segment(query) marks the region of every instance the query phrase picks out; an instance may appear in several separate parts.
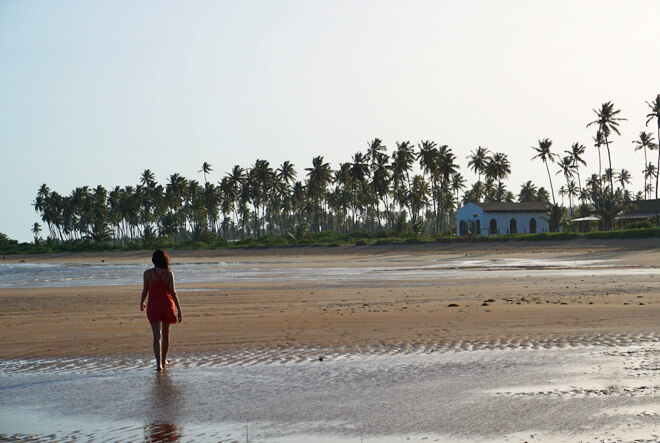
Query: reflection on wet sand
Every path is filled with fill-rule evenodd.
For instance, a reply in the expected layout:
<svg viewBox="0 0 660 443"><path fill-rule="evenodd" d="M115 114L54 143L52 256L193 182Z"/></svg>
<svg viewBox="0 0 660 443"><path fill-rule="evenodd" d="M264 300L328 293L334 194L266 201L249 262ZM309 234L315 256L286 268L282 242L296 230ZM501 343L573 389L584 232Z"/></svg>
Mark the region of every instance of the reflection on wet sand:
<svg viewBox="0 0 660 443"><path fill-rule="evenodd" d="M174 442L179 441L179 430L176 425L168 423L152 423L144 425L145 442L159 443Z"/></svg>
<svg viewBox="0 0 660 443"><path fill-rule="evenodd" d="M173 380L168 371L164 371L155 374L151 382L150 399L151 404L148 415L150 421L144 425L145 441L152 442L174 442L179 441L181 431L176 424L180 418L181 403L184 399L181 391L181 387Z"/></svg>
<svg viewBox="0 0 660 443"><path fill-rule="evenodd" d="M192 367L176 362L164 373L157 375L149 368L115 368L98 372L14 372L10 378L0 373L0 441L210 441L254 441L293 442L321 441L327 443L425 441L467 442L484 441L615 441L659 441L657 432L660 350L657 340L613 346L554 347L547 349L514 348L452 352L416 352L388 355L326 355L324 359L282 362L275 364L214 364Z"/></svg>

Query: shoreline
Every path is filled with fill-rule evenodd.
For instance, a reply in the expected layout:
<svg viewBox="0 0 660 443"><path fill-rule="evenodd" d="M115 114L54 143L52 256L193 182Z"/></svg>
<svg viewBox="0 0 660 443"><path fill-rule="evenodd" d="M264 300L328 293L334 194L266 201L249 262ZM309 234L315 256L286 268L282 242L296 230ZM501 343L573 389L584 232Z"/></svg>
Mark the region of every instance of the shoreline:
<svg viewBox="0 0 660 443"><path fill-rule="evenodd" d="M194 258L221 258L303 256L341 256L395 254L402 253L415 255L420 254L457 254L465 253L504 254L542 254L604 252L639 252L660 249L660 238L618 239L588 239L582 238L567 240L533 241L511 241L404 244L372 245L358 246L353 245L329 246L304 246L233 249L168 249L168 253L173 261ZM150 260L152 249L135 251L81 252L63 253L18 254L5 256L4 263L31 263L97 262L103 260L110 263L134 263Z"/></svg>

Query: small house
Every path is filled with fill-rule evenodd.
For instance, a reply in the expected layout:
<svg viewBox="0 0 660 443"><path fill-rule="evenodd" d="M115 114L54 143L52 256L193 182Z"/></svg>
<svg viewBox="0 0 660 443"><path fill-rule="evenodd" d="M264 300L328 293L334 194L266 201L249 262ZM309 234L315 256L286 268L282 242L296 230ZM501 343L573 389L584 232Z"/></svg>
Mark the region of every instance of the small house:
<svg viewBox="0 0 660 443"><path fill-rule="evenodd" d="M621 227L633 222L638 222L646 220L653 221L655 220L656 215L660 214L660 200L653 199L651 200L640 200L632 202L632 206L630 210L625 213L615 217L615 219Z"/></svg>
<svg viewBox="0 0 660 443"><path fill-rule="evenodd" d="M491 235L525 233L537 233L550 231L547 213L550 204L543 202L504 203L494 202L492 203L468 203L457 210L457 232L458 236L475 235Z"/></svg>

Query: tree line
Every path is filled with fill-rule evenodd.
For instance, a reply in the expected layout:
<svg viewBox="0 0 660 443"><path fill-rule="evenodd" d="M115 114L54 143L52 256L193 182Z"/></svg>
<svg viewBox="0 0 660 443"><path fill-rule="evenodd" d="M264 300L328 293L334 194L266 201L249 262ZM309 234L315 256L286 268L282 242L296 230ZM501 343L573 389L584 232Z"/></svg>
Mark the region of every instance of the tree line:
<svg viewBox="0 0 660 443"><path fill-rule="evenodd" d="M400 235L408 233L438 235L455 231L456 209L467 202L551 201L549 216L559 221L567 216L580 216L595 210L609 229L614 228L614 216L635 199L658 197L658 170L660 166L660 151L653 133L641 131L633 149L644 151L644 188L636 193L628 189L632 174L625 169L615 169L612 164L610 150L614 135L620 135L618 124L623 120L613 103L607 102L594 111L597 118L586 126L596 128L593 144L598 151L598 172L584 178L586 147L577 141L561 154L552 151L552 140L545 137L532 146L532 160L539 159L547 168L549 190L526 180L515 195L504 183L512 171L508 155L479 146L467 155L468 169L477 174L477 181L469 186L458 165L456 155L450 147L430 140L397 142L391 153L378 137L334 170L321 154L312 158L311 166L298 173L296 166L287 160L277 166L258 158L250 167L235 166L214 183L212 164L204 162L200 170L203 182L172 173L165 184L157 183L153 172L146 168L136 184L108 189L100 185L95 188L77 187L68 195L62 195L42 184L32 205L47 228L47 236L53 242L81 241L127 243L165 237L177 241L210 241L217 237L228 241L269 235L301 237L310 232L332 231L341 235L363 230L369 233L388 231ZM660 94L648 104L647 126L655 119L660 140ZM568 209L557 203L551 166L564 181L556 193L563 199L568 197ZM42 229L38 222L32 228L37 243ZM603 168L602 151L604 146L607 156L607 167ZM652 158L653 151L658 151L656 159Z"/></svg>

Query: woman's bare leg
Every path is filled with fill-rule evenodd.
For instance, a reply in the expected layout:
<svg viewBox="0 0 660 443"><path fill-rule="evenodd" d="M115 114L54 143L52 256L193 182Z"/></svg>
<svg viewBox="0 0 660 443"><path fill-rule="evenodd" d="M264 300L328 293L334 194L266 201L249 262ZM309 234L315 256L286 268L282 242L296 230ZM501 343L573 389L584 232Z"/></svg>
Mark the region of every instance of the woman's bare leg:
<svg viewBox="0 0 660 443"><path fill-rule="evenodd" d="M169 348L169 335L171 323L164 322L162 325L162 363L163 369L168 363L167 356Z"/></svg>
<svg viewBox="0 0 660 443"><path fill-rule="evenodd" d="M153 335L153 348L156 361L157 365L157 370L161 371L163 368L161 357L162 353L161 352L161 328L162 322L155 322L151 324Z"/></svg>

